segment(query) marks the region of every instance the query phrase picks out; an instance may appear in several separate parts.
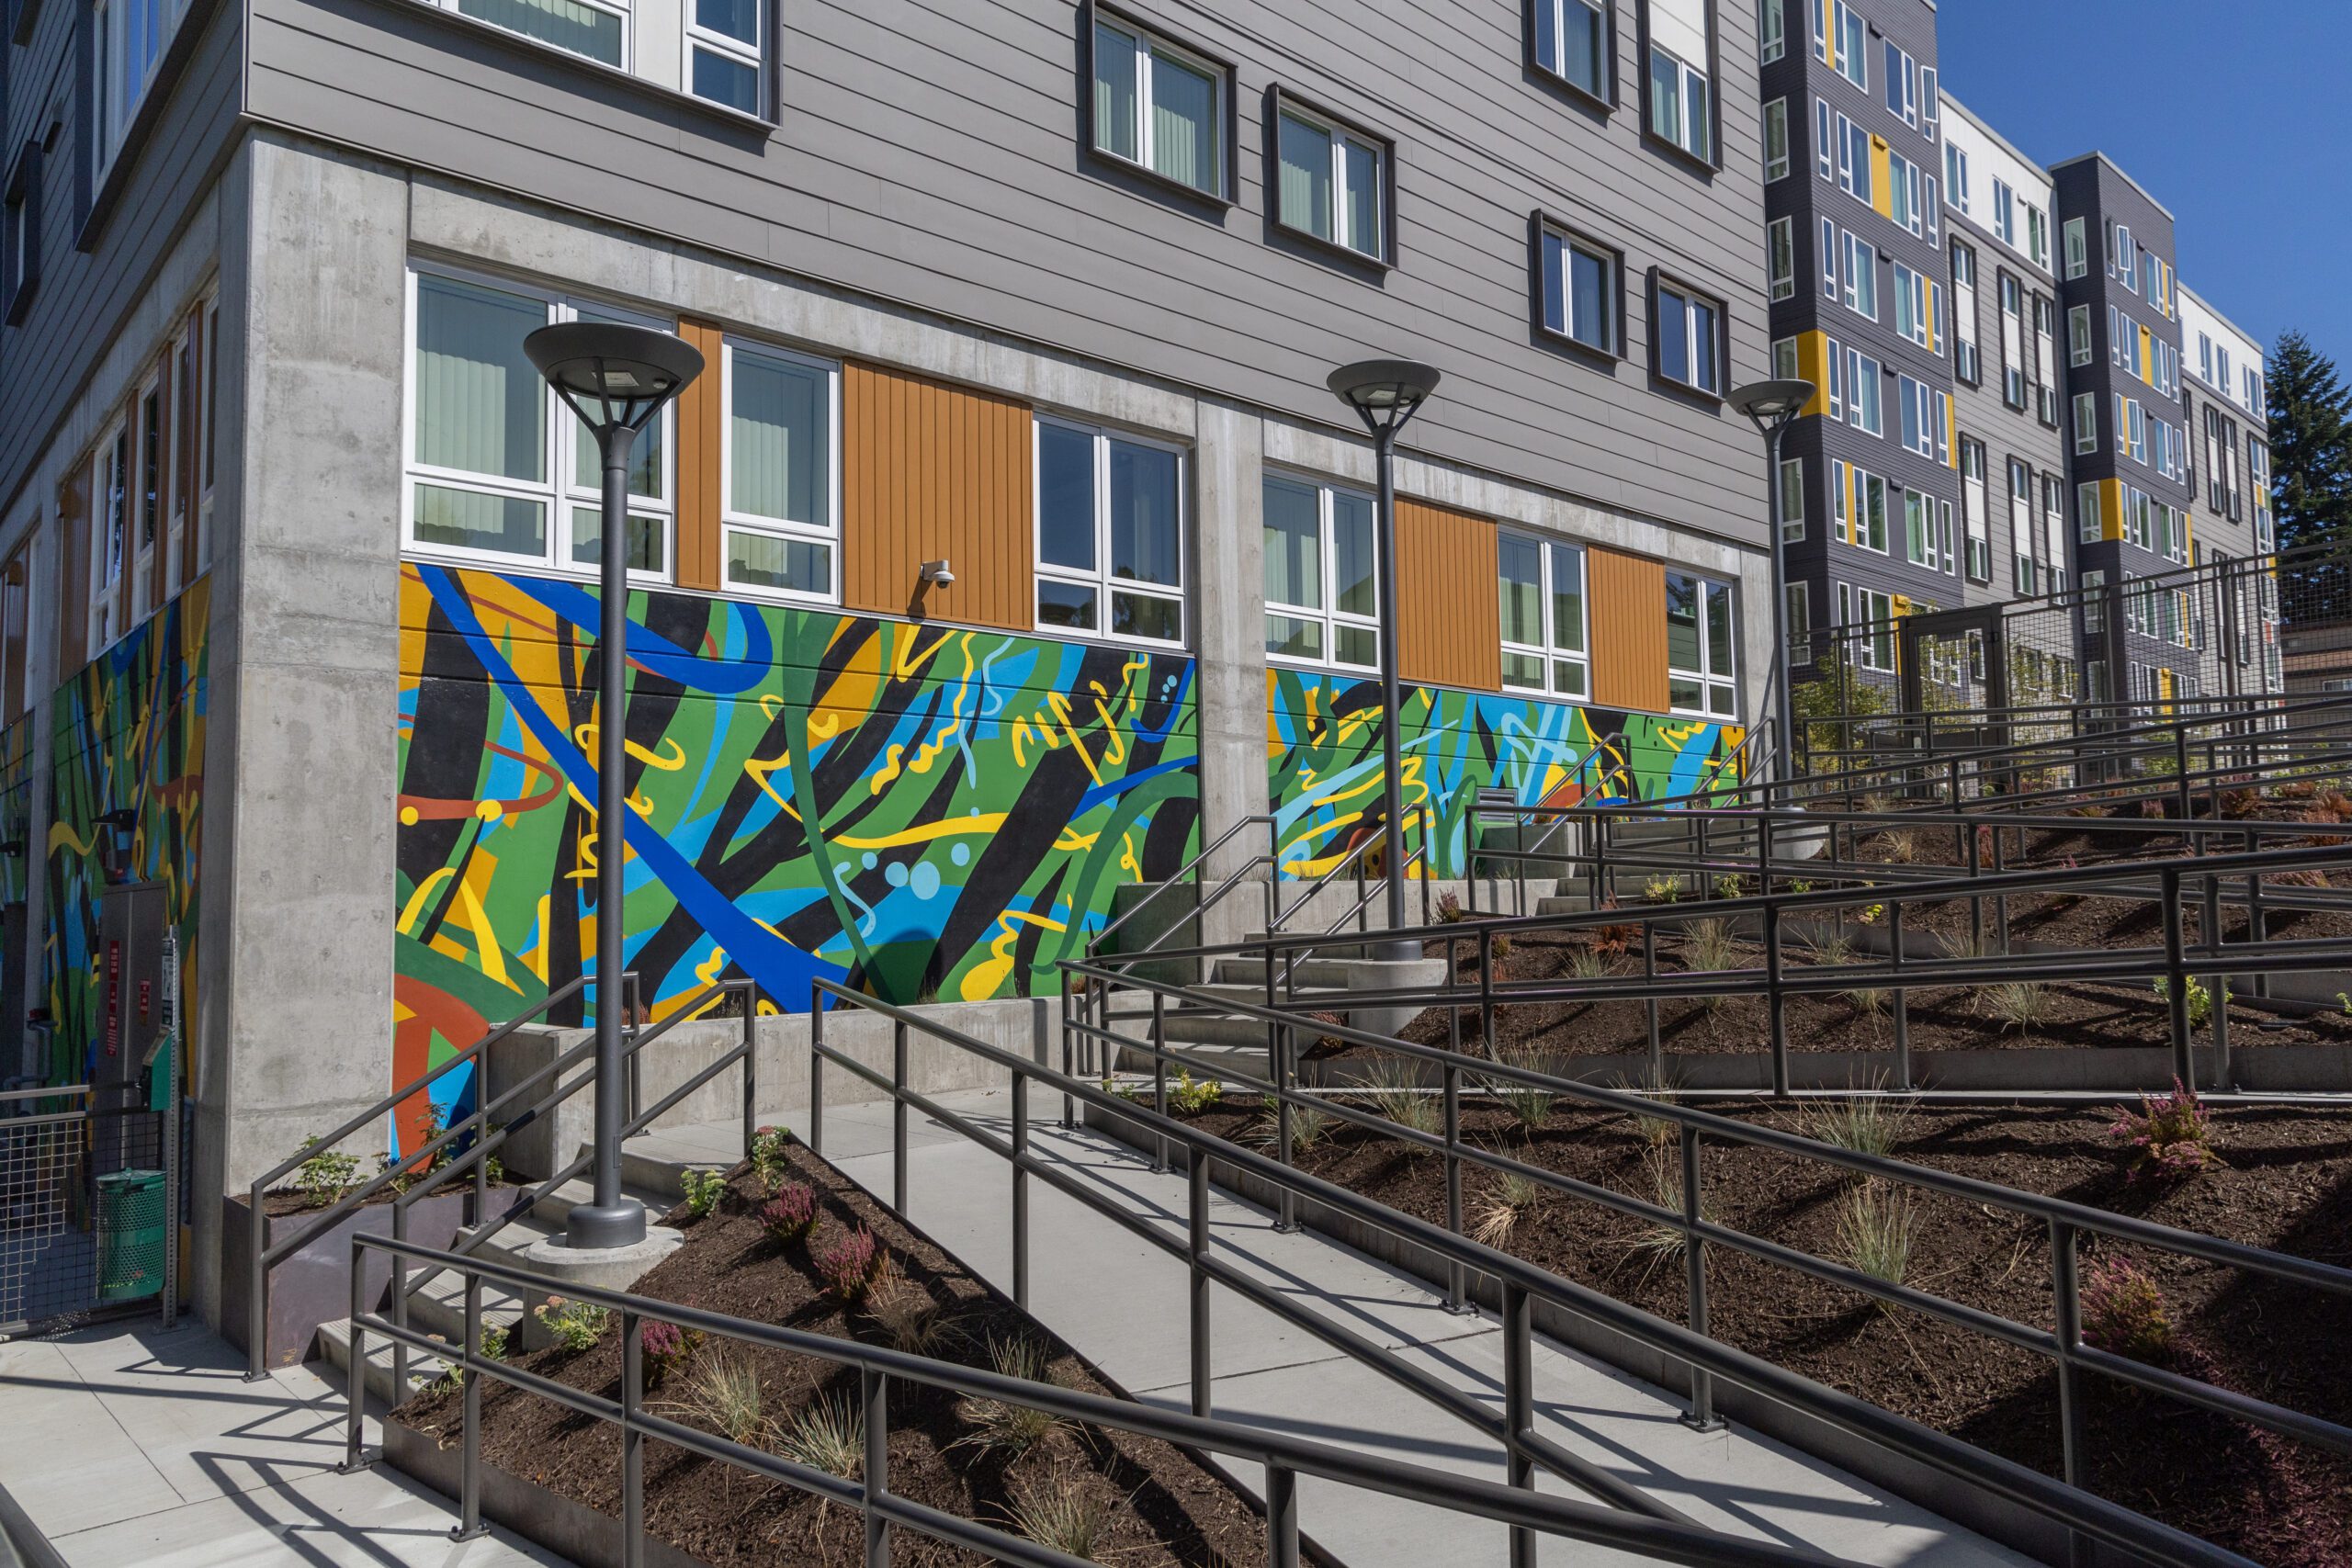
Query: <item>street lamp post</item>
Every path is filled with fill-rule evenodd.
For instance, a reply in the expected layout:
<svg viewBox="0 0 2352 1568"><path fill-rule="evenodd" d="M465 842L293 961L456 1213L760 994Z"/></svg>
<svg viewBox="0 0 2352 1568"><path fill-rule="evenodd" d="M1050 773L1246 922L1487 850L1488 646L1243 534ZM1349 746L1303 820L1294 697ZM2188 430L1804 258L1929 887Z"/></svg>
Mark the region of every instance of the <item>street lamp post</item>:
<svg viewBox="0 0 2352 1568"><path fill-rule="evenodd" d="M1782 442L1786 432L1815 393L1815 384L1800 379L1775 379L1739 387L1729 395L1730 406L1749 417L1767 441L1772 571L1771 618L1774 651L1769 667L1772 683L1770 697L1779 725L1771 779L1783 796L1794 772L1794 725L1786 617L1786 571L1780 479Z"/></svg>
<svg viewBox="0 0 2352 1568"><path fill-rule="evenodd" d="M1391 932L1404 929L1407 922L1403 877L1405 863L1401 773L1400 684L1397 653L1397 580L1393 459L1396 438L1437 386L1441 372L1429 366L1407 360L1381 359L1354 362L1331 372L1327 383L1332 392L1354 409L1374 439L1378 481L1380 626L1379 639L1382 686L1385 839L1383 852L1386 883L1386 922ZM1418 959L1421 954L1419 942L1390 941L1381 950L1385 959Z"/></svg>
<svg viewBox="0 0 2352 1568"><path fill-rule="evenodd" d="M669 401L705 367L702 354L675 335L620 323L576 321L541 327L525 338L525 353L598 443L602 467L597 803L598 823L595 1087L591 1201L569 1211L565 1241L574 1250L635 1247L648 1235L645 1209L620 1190L620 1149L623 1123L622 998L626 787L625 686L627 637L628 468L635 440Z"/></svg>

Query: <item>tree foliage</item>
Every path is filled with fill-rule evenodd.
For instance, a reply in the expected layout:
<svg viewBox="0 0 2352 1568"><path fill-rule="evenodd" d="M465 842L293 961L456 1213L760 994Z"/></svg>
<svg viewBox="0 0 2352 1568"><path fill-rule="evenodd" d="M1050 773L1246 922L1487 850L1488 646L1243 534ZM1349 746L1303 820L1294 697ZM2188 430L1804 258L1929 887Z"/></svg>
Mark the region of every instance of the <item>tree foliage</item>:
<svg viewBox="0 0 2352 1568"><path fill-rule="evenodd" d="M2268 423L2274 512L2281 550L2324 543L2352 549L2352 392L2346 389L2333 361L2318 352L2302 333L2291 330L2282 333L2267 365Z"/></svg>

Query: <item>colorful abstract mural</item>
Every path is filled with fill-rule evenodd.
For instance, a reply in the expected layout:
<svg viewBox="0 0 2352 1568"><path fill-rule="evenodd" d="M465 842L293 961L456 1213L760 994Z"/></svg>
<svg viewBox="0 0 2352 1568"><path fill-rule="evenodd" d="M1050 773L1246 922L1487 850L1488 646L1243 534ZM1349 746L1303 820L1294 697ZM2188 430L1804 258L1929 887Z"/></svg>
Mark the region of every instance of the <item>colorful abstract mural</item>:
<svg viewBox="0 0 2352 1568"><path fill-rule="evenodd" d="M13 851L0 849L0 904L22 903L27 898L32 861L28 846L33 801L32 743L35 716L30 714L0 729L0 845L17 845Z"/></svg>
<svg viewBox="0 0 2352 1568"><path fill-rule="evenodd" d="M1408 820L1408 845L1420 842L1410 814L1422 806L1433 813L1433 874L1459 878L1469 857L1469 813L1482 790L1507 789L1522 807L1575 805L1598 783L1606 798L1667 799L1702 793L1713 786L1744 734L1740 728L1708 721L1585 708L1531 698L1409 686L1401 700L1403 800ZM1268 731L1271 796L1287 875L1320 875L1382 829L1382 721L1380 684L1375 679L1273 668L1268 671Z"/></svg>
<svg viewBox="0 0 2352 1568"><path fill-rule="evenodd" d="M59 687L52 702L51 792L47 854L45 981L54 1029L50 1082L70 1082L89 1073L104 1031L100 927L111 839L128 823L130 837L119 880L161 885L164 920L179 932L184 1016L194 1017L199 838L206 726L209 579L201 579Z"/></svg>
<svg viewBox="0 0 2352 1568"><path fill-rule="evenodd" d="M834 977L895 1001L982 999L1055 986L1054 964L1106 921L1118 886L1170 876L1197 844L1197 754L1193 663L1189 658L663 592L630 595L626 952L653 1017L664 1018L715 977L749 975L775 1009L806 1010L812 976ZM402 566L394 1077L401 1082L594 966L598 595L578 582L410 564ZM594 1017L594 996L554 1010L560 1022Z"/></svg>

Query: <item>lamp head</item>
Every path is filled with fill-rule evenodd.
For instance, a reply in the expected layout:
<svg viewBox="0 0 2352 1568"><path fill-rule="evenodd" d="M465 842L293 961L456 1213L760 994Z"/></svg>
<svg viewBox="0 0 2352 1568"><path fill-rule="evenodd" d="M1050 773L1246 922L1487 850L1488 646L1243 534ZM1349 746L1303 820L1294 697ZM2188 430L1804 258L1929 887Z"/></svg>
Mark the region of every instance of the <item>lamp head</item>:
<svg viewBox="0 0 2352 1568"><path fill-rule="evenodd" d="M1787 378L1751 383L1734 389L1726 400L1735 411L1745 414L1768 433L1797 416L1816 392L1814 383L1802 379Z"/></svg>
<svg viewBox="0 0 2352 1568"><path fill-rule="evenodd" d="M1440 380L1441 373L1431 366L1403 359L1373 359L1348 364L1332 372L1326 381L1331 392L1355 409L1375 429L1384 418L1401 423L1430 396Z"/></svg>
<svg viewBox="0 0 2352 1568"><path fill-rule="evenodd" d="M702 371L705 362L700 351L673 334L623 323L575 320L537 328L525 338L524 349L535 367L582 420L600 434L616 427L641 431L660 409Z"/></svg>

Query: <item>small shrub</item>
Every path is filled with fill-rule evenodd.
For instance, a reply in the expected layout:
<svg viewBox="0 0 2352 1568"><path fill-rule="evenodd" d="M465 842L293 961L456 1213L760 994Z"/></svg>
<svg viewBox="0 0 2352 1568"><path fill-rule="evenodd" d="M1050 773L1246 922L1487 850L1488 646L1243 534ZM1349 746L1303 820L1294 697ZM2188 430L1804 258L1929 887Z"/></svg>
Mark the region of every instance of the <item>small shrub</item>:
<svg viewBox="0 0 2352 1568"><path fill-rule="evenodd" d="M1917 829L1887 829L1879 835L1879 841L1888 862L1895 863L1910 863L1917 860L1920 851Z"/></svg>
<svg viewBox="0 0 2352 1568"><path fill-rule="evenodd" d="M819 1215L815 1192L807 1184L795 1181L783 1184L759 1212L759 1222L768 1236L781 1245L809 1236L819 1225Z"/></svg>
<svg viewBox="0 0 2352 1568"><path fill-rule="evenodd" d="M690 1218L698 1220L707 1216L717 1209L727 1189L727 1179L720 1170L707 1168L689 1168L682 1172L681 1179L685 1206Z"/></svg>
<svg viewBox="0 0 2352 1568"><path fill-rule="evenodd" d="M2213 999L2211 990L2197 976L2184 976L2188 1021L2192 1029L2202 1029L2208 1026L2212 1016ZM2168 977L2159 976L2152 980L2152 990L2159 1002L2169 1003L2170 992ZM2234 998L2224 981L2221 990L2224 1006Z"/></svg>
<svg viewBox="0 0 2352 1568"><path fill-rule="evenodd" d="M2217 1150L2210 1113L2190 1089L2176 1078L2173 1091L2143 1097L2139 1113L2124 1108L2109 1130L2109 1138L2132 1151L2132 1174L2135 1179L2182 1180L2223 1163Z"/></svg>
<svg viewBox="0 0 2352 1568"><path fill-rule="evenodd" d="M293 1185L312 1205L331 1206L359 1184L359 1160L354 1156L323 1147L320 1139L314 1137L306 1141L302 1148L311 1151L294 1173Z"/></svg>
<svg viewBox="0 0 2352 1568"><path fill-rule="evenodd" d="M2153 1279L2124 1258L2094 1259L2081 1287L2082 1339L2096 1348L2145 1362L2161 1362L2168 1357L2174 1331L2163 1293Z"/></svg>
<svg viewBox="0 0 2352 1568"><path fill-rule="evenodd" d="M1788 891L1796 894L1807 894L1814 890L1814 884L1810 879L1797 878L1791 878L1787 884Z"/></svg>
<svg viewBox="0 0 2352 1568"><path fill-rule="evenodd" d="M1490 1094L1507 1109L1522 1133L1531 1134L1544 1124L1556 1100L1555 1091L1546 1086L1510 1079L1490 1079L1485 1084ZM1533 1072L1542 1072L1544 1057L1539 1050L1526 1046L1504 1047L1500 1055L1504 1065Z"/></svg>
<svg viewBox="0 0 2352 1568"><path fill-rule="evenodd" d="M1883 903L1873 903L1863 907L1856 917L1859 923L1865 925L1875 925L1884 915L1884 907Z"/></svg>
<svg viewBox="0 0 2352 1568"><path fill-rule="evenodd" d="M951 1316L927 1289L900 1271L894 1264L886 1264L879 1278L866 1294L865 1314L879 1327L893 1348L909 1354L933 1356L955 1336Z"/></svg>
<svg viewBox="0 0 2352 1568"><path fill-rule="evenodd" d="M767 1125L755 1130L748 1154L752 1169L764 1189L773 1191L783 1179L786 1166L785 1151L793 1139L789 1131L780 1126Z"/></svg>
<svg viewBox="0 0 2352 1568"><path fill-rule="evenodd" d="M1651 904L1671 904L1679 902L1681 891L1679 880L1672 876L1661 875L1649 877L1645 884L1645 897Z"/></svg>
<svg viewBox="0 0 2352 1568"><path fill-rule="evenodd" d="M1808 942L1805 955L1809 963L1817 966L1830 967L1849 965L1858 961L1857 949L1852 940L1841 935L1828 934Z"/></svg>
<svg viewBox="0 0 2352 1568"><path fill-rule="evenodd" d="M1897 1286L1905 1281L1919 1223L1915 1201L1907 1190L1894 1188L1872 1179L1850 1189L1838 1220L1838 1243L1846 1261L1859 1272Z"/></svg>
<svg viewBox="0 0 2352 1568"><path fill-rule="evenodd" d="M1802 1118L1801 1130L1807 1136L1853 1153L1883 1157L1889 1156L1905 1134L1916 1100L1873 1096L1816 1102Z"/></svg>
<svg viewBox="0 0 2352 1568"><path fill-rule="evenodd" d="M1840 993L1854 1010L1857 1016L1876 1029L1888 1003L1889 994L1885 989L1865 987L1848 990Z"/></svg>
<svg viewBox="0 0 2352 1568"><path fill-rule="evenodd" d="M609 1327L612 1315L608 1309L599 1304L551 1297L536 1310L535 1315L552 1337L555 1343L575 1352L592 1348Z"/></svg>
<svg viewBox="0 0 2352 1568"><path fill-rule="evenodd" d="M1613 960L1626 954L1639 939L1640 928L1634 923L1611 923L1592 927L1589 940L1592 950ZM1602 905L1604 911L1612 911L1615 908L1613 901Z"/></svg>
<svg viewBox="0 0 2352 1568"><path fill-rule="evenodd" d="M855 1480L862 1476L865 1438L865 1418L854 1399L844 1391L821 1395L787 1419L775 1438L775 1450L780 1457L844 1480Z"/></svg>
<svg viewBox="0 0 2352 1568"><path fill-rule="evenodd" d="M1722 874L1715 878L1713 886L1716 897L1723 899L1736 899L1742 896L1745 888L1744 877L1736 874Z"/></svg>
<svg viewBox="0 0 2352 1568"><path fill-rule="evenodd" d="M1465 918L1461 897L1450 891L1440 893L1437 898L1435 908L1437 922L1444 924L1458 923Z"/></svg>
<svg viewBox="0 0 2352 1568"><path fill-rule="evenodd" d="M1380 1114L1390 1121L1416 1132L1434 1134L1442 1124L1442 1110L1421 1088L1409 1062L1393 1055L1382 1054L1367 1067L1363 1080L1364 1090Z"/></svg>
<svg viewBox="0 0 2352 1568"><path fill-rule="evenodd" d="M970 1396L960 1403L959 1412L971 1429L951 1446L973 1446L1013 1460L1042 1441L1062 1424L1057 1416L1035 1407ZM990 1363L997 1374L1024 1382L1053 1384L1060 1381L1052 1374L1048 1354L1043 1344L1023 1336L1000 1341L992 1338L988 1346Z"/></svg>
<svg viewBox="0 0 2352 1568"><path fill-rule="evenodd" d="M845 1302L861 1302L878 1280L888 1258L871 1232L863 1224L816 1253L813 1266L830 1292Z"/></svg>
<svg viewBox="0 0 2352 1568"><path fill-rule="evenodd" d="M1215 1109L1222 1097L1222 1086L1212 1078L1195 1082L1188 1068L1181 1071L1178 1079L1168 1086L1167 1100L1170 1111L1180 1116L1197 1115Z"/></svg>
<svg viewBox="0 0 2352 1568"><path fill-rule="evenodd" d="M2005 982L1982 988L1977 1001L1981 1009L2002 1021L2002 1032L2014 1026L2025 1036L2049 1017L2054 1000L2042 982Z"/></svg>
<svg viewBox="0 0 2352 1568"><path fill-rule="evenodd" d="M678 1399L662 1407L681 1415L689 1422L715 1431L732 1441L749 1446L765 1446L772 1435L773 1423L766 1410L763 1389L754 1365L736 1351L722 1349L694 1360Z"/></svg>
<svg viewBox="0 0 2352 1568"><path fill-rule="evenodd" d="M1493 1184L1478 1197L1470 1234L1474 1239L1487 1246L1504 1247L1520 1220L1532 1213L1543 1194L1542 1183L1513 1169L1498 1172Z"/></svg>
<svg viewBox="0 0 2352 1568"><path fill-rule="evenodd" d="M485 1322L481 1325L480 1337L480 1354L485 1359L503 1361L507 1359L511 1341L510 1329L502 1325Z"/></svg>
<svg viewBox="0 0 2352 1568"><path fill-rule="evenodd" d="M1497 933L1489 939L1489 952L1492 959L1498 963L1509 958L1515 948L1512 940L1508 934Z"/></svg>
<svg viewBox="0 0 2352 1568"><path fill-rule="evenodd" d="M1717 918L1692 921L1682 941L1682 949L1686 964L1693 972L1718 972L1739 968L1742 945L1735 936L1730 921Z"/></svg>
<svg viewBox="0 0 2352 1568"><path fill-rule="evenodd" d="M680 1328L677 1325L658 1321L647 1321L639 1326L640 1353L649 1384L662 1382L684 1367L704 1338L700 1330Z"/></svg>
<svg viewBox="0 0 2352 1568"><path fill-rule="evenodd" d="M1024 1537L1050 1550L1089 1562L1094 1561L1097 1545L1108 1517L1108 1506L1101 1497L1087 1490L1076 1476L1061 1472L1046 1480L1024 1485L1017 1491L1008 1511L1008 1521Z"/></svg>

